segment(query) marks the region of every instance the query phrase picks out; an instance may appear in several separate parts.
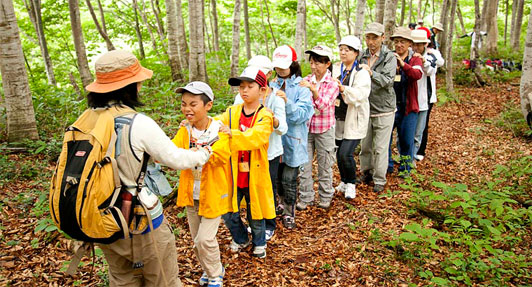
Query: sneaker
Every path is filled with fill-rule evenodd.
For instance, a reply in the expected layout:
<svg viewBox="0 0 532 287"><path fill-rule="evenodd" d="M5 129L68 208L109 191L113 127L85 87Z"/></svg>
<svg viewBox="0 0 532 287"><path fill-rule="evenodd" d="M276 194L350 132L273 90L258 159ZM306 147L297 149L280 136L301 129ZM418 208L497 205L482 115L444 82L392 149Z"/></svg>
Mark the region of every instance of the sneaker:
<svg viewBox="0 0 532 287"><path fill-rule="evenodd" d="M249 246L250 242L249 241L243 244L239 244L232 240L230 246L229 246L232 253L236 253L240 252L240 251L248 246Z"/></svg>
<svg viewBox="0 0 532 287"><path fill-rule="evenodd" d="M367 184L372 183L370 182L374 180L373 179L372 175L369 171L365 171L362 176L362 179L361 179L363 183Z"/></svg>
<svg viewBox="0 0 532 287"><path fill-rule="evenodd" d="M283 224L285 227L286 228L291 230L291 229L295 228L295 219L294 217L289 215L285 215L284 217L283 215Z"/></svg>
<svg viewBox="0 0 532 287"><path fill-rule="evenodd" d="M252 231L250 226L248 226L247 229L246 229L249 234L251 234Z"/></svg>
<svg viewBox="0 0 532 287"><path fill-rule="evenodd" d="M209 280L207 273L204 272L201 277L199 281L199 285L202 286L209 284L208 286L223 286L221 285L212 285L210 284L215 283L215 281L210 281L212 280L216 280L216 278ZM218 277L221 279L220 282L223 281L223 278L225 274L225 269L222 265L222 275Z"/></svg>
<svg viewBox="0 0 532 287"><path fill-rule="evenodd" d="M296 205L296 209L300 211L308 209L307 208L307 207L312 205L312 203L310 202L299 201Z"/></svg>
<svg viewBox="0 0 532 287"><path fill-rule="evenodd" d="M324 209L328 209L330 206L332 199L320 199L320 203L319 201L318 207Z"/></svg>
<svg viewBox="0 0 532 287"><path fill-rule="evenodd" d="M279 204L278 206L277 204L276 211L276 215L278 216L283 214L285 208L283 204Z"/></svg>
<svg viewBox="0 0 532 287"><path fill-rule="evenodd" d="M275 232L274 230L267 230L266 229L265 234L266 241L269 241L273 236Z"/></svg>
<svg viewBox="0 0 532 287"><path fill-rule="evenodd" d="M336 190L337 191L343 193L345 193L346 185L345 183L341 181L339 185L335 188Z"/></svg>
<svg viewBox="0 0 532 287"><path fill-rule="evenodd" d="M346 184L345 198L348 199L354 199L356 196L356 188L355 184L347 183L349 184Z"/></svg>
<svg viewBox="0 0 532 287"><path fill-rule="evenodd" d="M253 250L253 254L251 254L255 257L261 258L265 258L266 256L266 245L262 246L255 246Z"/></svg>
<svg viewBox="0 0 532 287"><path fill-rule="evenodd" d="M418 161L422 161L424 158L424 156L422 155L415 155L414 158Z"/></svg>
<svg viewBox="0 0 532 287"><path fill-rule="evenodd" d="M376 193L380 193L380 192L384 191L385 185L377 184L375 184L373 191Z"/></svg>

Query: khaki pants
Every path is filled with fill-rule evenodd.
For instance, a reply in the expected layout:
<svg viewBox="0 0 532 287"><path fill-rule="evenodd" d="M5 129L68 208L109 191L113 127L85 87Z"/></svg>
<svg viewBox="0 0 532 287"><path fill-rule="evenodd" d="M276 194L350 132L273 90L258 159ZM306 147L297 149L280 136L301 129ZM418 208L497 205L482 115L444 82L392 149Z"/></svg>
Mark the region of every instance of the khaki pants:
<svg viewBox="0 0 532 287"><path fill-rule="evenodd" d="M396 114L392 113L389 115L374 117L370 117L366 137L361 141L360 163L362 172L370 172L373 176L373 180L375 184L384 185L386 184L386 173L388 165L388 151L390 143L390 139L394 123L395 115Z"/></svg>
<svg viewBox="0 0 532 287"><path fill-rule="evenodd" d="M207 218L198 215L199 203L196 199L194 202L194 207L190 206L186 207L188 223L194 245L194 251L202 268L209 278L214 278L222 275L222 267L218 242L216 236L222 218L219 216L215 218Z"/></svg>
<svg viewBox="0 0 532 287"><path fill-rule="evenodd" d="M102 250L109 265L109 281L111 287L121 287L148 286L161 287L165 286L174 287L181 287L182 284L178 276L177 253L175 243L175 238L165 218L161 225L153 231L149 233L141 235L135 235L134 238L121 239L111 244L100 244L98 245ZM141 261L145 265L141 268L135 269L132 266L134 261ZM164 281L164 277L168 281L166 285ZM157 256L161 256L159 261Z"/></svg>

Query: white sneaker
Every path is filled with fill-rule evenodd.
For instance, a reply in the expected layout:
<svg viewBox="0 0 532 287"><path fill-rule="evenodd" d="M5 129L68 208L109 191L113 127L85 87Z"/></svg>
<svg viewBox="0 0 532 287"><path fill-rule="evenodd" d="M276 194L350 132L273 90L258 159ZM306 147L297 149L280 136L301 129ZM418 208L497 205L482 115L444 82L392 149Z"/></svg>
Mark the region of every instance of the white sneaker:
<svg viewBox="0 0 532 287"><path fill-rule="evenodd" d="M240 252L240 250L247 247L250 243L250 241L247 242L243 244L239 244L232 240L229 247L232 253L236 253Z"/></svg>
<svg viewBox="0 0 532 287"><path fill-rule="evenodd" d="M418 161L422 161L424 158L424 156L422 155L415 155L414 158Z"/></svg>
<svg viewBox="0 0 532 287"><path fill-rule="evenodd" d="M253 256L256 257L261 258L265 258L266 256L266 245L262 246L255 246L253 250Z"/></svg>
<svg viewBox="0 0 532 287"><path fill-rule="evenodd" d="M335 188L336 190L337 191L343 193L345 193L346 185L345 183L341 181L339 185L335 187L337 188Z"/></svg>
<svg viewBox="0 0 532 287"><path fill-rule="evenodd" d="M273 230L265 230L265 237L266 241L269 241L273 236L275 231Z"/></svg>
<svg viewBox="0 0 532 287"><path fill-rule="evenodd" d="M356 196L356 185L354 184L348 183L347 185L346 183L345 198L348 199L354 199Z"/></svg>

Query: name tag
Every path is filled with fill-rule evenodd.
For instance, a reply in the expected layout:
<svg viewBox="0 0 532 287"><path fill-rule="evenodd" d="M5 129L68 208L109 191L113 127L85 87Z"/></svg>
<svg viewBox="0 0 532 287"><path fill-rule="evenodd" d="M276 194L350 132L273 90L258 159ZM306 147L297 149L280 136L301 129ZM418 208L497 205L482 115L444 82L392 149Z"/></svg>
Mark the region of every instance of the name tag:
<svg viewBox="0 0 532 287"><path fill-rule="evenodd" d="M341 102L340 99L337 98L335 101L335 105L336 107L340 107Z"/></svg>
<svg viewBox="0 0 532 287"><path fill-rule="evenodd" d="M250 170L249 162L239 162L238 166L239 172L249 172Z"/></svg>
<svg viewBox="0 0 532 287"><path fill-rule="evenodd" d="M193 177L195 181L200 181L201 179L201 169L197 168L193 168L192 171Z"/></svg>
<svg viewBox="0 0 532 287"><path fill-rule="evenodd" d="M395 75L394 81L396 82L400 82L401 80L401 75Z"/></svg>

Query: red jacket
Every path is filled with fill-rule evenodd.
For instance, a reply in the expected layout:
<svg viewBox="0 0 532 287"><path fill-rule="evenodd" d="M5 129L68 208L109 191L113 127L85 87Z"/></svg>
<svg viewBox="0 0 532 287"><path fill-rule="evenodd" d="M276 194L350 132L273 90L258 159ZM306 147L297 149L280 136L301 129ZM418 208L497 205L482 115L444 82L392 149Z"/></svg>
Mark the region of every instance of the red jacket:
<svg viewBox="0 0 532 287"><path fill-rule="evenodd" d="M417 81L421 78L423 74L422 67L423 63L421 58L410 56L409 63L405 63L402 69L408 77L408 83L406 97L406 108L405 115L407 115L411 112L419 113L418 96L418 90Z"/></svg>

